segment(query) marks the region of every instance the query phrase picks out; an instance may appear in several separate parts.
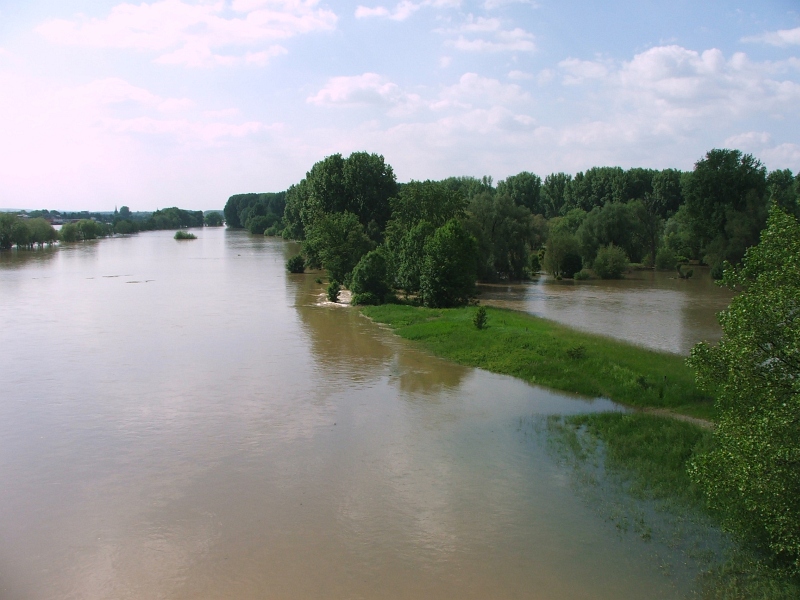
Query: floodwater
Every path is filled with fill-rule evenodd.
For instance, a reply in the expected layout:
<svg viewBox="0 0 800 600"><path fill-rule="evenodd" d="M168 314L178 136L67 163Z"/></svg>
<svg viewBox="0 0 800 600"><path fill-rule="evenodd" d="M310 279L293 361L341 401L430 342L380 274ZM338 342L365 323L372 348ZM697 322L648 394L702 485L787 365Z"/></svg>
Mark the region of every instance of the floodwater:
<svg viewBox="0 0 800 600"><path fill-rule="evenodd" d="M577 399L482 371L457 366L426 355L348 308L322 305L313 275L287 275L283 262L297 249L289 243L221 229L197 230L198 240L176 242L170 232L152 232L40 251L0 253L0 541L0 599L184 599L533 598L539 600L681 598L691 589L695 568L665 570L651 543L621 533L577 493L567 471L523 425L537 416L615 409L609 401Z"/></svg>
<svg viewBox="0 0 800 600"><path fill-rule="evenodd" d="M700 341L717 342L722 334L716 315L728 306L733 296L732 290L718 286L711 278L709 268L693 266L694 276L687 280L679 279L675 272L633 271L620 280L557 281L551 277L544 275L529 283L479 286L481 303L519 310L590 332L627 341L656 350L687 355L693 346Z"/></svg>

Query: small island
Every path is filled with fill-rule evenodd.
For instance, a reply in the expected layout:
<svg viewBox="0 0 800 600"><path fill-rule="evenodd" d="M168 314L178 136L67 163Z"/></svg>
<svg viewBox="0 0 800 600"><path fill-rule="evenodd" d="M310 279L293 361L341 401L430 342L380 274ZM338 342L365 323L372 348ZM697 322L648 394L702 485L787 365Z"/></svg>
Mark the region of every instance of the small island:
<svg viewBox="0 0 800 600"><path fill-rule="evenodd" d="M197 236L192 233L181 230L177 230L174 236L174 240L192 240L197 239Z"/></svg>

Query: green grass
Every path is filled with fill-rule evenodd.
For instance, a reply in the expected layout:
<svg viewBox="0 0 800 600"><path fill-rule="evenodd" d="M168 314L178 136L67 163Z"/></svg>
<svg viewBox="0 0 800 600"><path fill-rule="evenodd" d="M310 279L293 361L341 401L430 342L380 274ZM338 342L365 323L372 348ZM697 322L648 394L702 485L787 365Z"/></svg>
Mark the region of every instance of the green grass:
<svg viewBox="0 0 800 600"><path fill-rule="evenodd" d="M677 499L699 508L704 505L702 491L689 479L687 467L692 457L705 451L712 443L712 433L692 424L670 418L639 413L598 413L566 417L564 422L573 428L585 427L587 433L595 440L601 441L605 449L605 465L608 470L624 475L631 485L629 491L637 496L658 499Z"/></svg>
<svg viewBox="0 0 800 600"><path fill-rule="evenodd" d="M712 400L696 387L693 374L680 356L648 350L638 346L583 332L523 313L493 308L487 308L487 326L480 331L472 323L476 308L442 309L429 309L404 305L392 304L362 308L363 313L375 321L389 325L401 337L419 342L432 353L459 363L517 377L535 384L590 397L604 397L632 407L654 407L711 420L714 416Z"/></svg>
<svg viewBox="0 0 800 600"><path fill-rule="evenodd" d="M190 240L197 239L196 235L192 233L180 230L174 234L174 239L179 240Z"/></svg>

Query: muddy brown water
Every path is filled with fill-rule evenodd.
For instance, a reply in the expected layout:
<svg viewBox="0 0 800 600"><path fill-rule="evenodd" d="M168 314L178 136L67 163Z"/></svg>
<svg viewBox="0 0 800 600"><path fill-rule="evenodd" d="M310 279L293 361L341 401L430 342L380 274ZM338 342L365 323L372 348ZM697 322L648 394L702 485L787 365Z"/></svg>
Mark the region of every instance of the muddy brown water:
<svg viewBox="0 0 800 600"><path fill-rule="evenodd" d="M0 599L96 599L515 598L574 599L681 598L692 586L693 566L666 574L650 543L623 534L576 493L568 472L519 424L533 416L615 409L608 401L577 399L479 370L464 368L433 358L347 308L319 305L320 287L311 275L287 275L283 263L296 248L282 241L217 229L202 229L194 242L175 242L171 232L153 232L41 251L0 253L0 559Z"/></svg>
<svg viewBox="0 0 800 600"><path fill-rule="evenodd" d="M633 271L620 280L557 281L548 275L541 275L531 282L522 283L479 285L480 301L485 304L523 311L590 332L631 342L652 349L685 355L700 341L717 342L722 334L716 314L727 307L734 294L729 289L718 286L711 278L709 267L693 266L694 276L687 280L679 279L675 272Z"/></svg>

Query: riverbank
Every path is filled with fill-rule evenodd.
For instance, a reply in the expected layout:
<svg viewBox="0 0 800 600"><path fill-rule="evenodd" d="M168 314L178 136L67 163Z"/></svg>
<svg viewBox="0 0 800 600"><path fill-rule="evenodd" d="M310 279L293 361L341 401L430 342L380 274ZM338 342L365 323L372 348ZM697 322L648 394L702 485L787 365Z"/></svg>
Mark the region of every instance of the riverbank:
<svg viewBox="0 0 800 600"><path fill-rule="evenodd" d="M419 342L430 352L458 363L520 378L531 383L590 397L604 397L634 408L655 408L710 421L714 420L713 400L697 388L693 374L680 356L646 349L638 346L583 332L527 314L496 308L487 308L488 324L483 330L476 329L472 321L476 308L430 309L405 305L384 305L362 308L362 313L375 321L389 326L401 337Z"/></svg>

